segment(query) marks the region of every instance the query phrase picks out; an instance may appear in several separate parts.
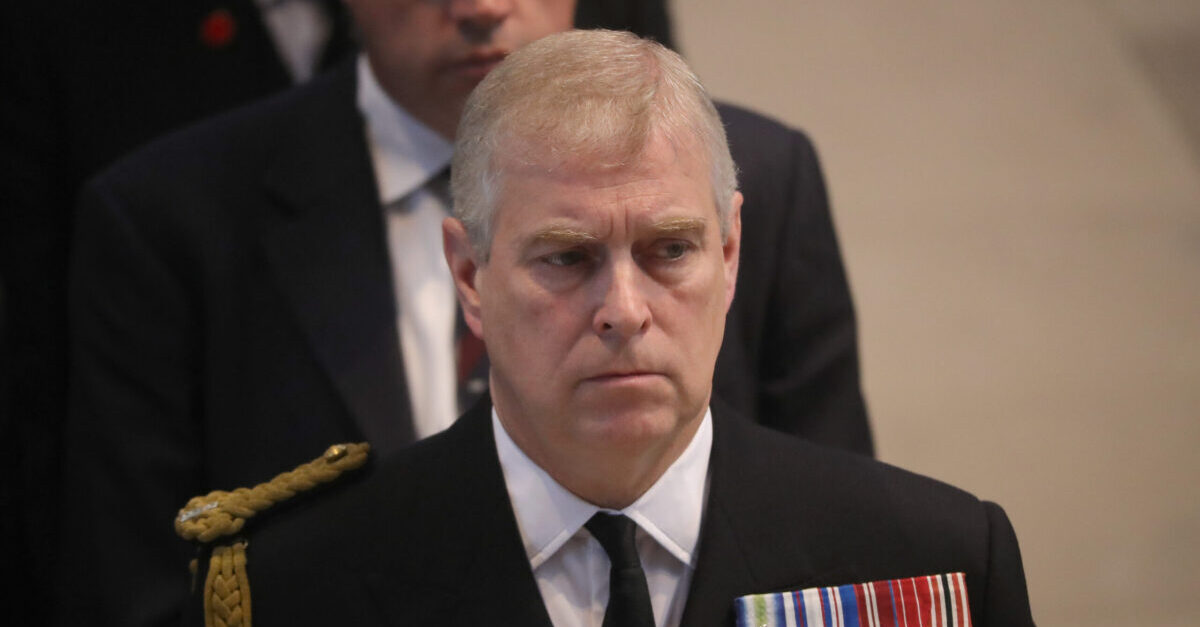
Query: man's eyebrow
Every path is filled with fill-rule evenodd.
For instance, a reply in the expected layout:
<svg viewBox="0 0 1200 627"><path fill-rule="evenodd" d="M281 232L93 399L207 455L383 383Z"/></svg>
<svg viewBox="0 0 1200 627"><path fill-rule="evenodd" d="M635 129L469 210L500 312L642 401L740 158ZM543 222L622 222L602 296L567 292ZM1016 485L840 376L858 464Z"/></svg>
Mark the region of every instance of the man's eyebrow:
<svg viewBox="0 0 1200 627"><path fill-rule="evenodd" d="M588 232L568 227L547 227L534 232L528 240L532 243L545 243L571 245L589 244L599 241L596 236Z"/></svg>
<svg viewBox="0 0 1200 627"><path fill-rule="evenodd" d="M707 221L701 218L685 217L678 217L676 218L671 218L656 222L651 225L651 229L659 234L666 235L693 231L703 233L707 225Z"/></svg>
<svg viewBox="0 0 1200 627"><path fill-rule="evenodd" d="M562 245L580 245L596 243L600 240L596 235L579 229L563 226L550 226L535 231L528 239L529 243L534 244L546 243ZM704 233L708 221L700 218L684 217L676 217L655 222L650 225L650 230L658 235L668 235L692 232Z"/></svg>

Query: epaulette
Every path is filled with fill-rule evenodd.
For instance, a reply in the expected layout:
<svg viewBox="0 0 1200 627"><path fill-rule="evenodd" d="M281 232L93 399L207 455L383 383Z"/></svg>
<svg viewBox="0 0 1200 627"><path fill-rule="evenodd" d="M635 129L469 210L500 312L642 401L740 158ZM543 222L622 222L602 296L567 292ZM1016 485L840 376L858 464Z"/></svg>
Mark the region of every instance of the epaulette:
<svg viewBox="0 0 1200 627"><path fill-rule="evenodd" d="M252 488L241 488L231 491L216 491L191 499L175 518L175 530L183 539L211 546L208 569L203 592L205 627L251 627L250 592L246 569L246 541L238 536L247 520L277 504L320 485L332 482L348 471L361 467L367 460L369 445L365 443L333 445L320 457ZM191 566L195 575L198 565L194 560Z"/></svg>

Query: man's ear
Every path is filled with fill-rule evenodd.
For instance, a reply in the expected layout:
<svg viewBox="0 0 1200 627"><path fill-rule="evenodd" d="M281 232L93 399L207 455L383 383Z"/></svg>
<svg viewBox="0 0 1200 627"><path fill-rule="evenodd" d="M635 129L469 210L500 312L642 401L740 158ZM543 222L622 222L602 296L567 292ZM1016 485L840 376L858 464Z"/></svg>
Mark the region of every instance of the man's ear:
<svg viewBox="0 0 1200 627"><path fill-rule="evenodd" d="M731 207L729 219L729 229L723 247L723 251L726 285L726 308L727 312L734 298L739 262L741 231L741 210L743 202L743 195L739 192L735 192L731 200Z"/></svg>
<svg viewBox="0 0 1200 627"><path fill-rule="evenodd" d="M475 252L462 221L448 216L442 224L444 254L456 287L457 297L462 308L465 322L474 334L482 339L483 333L480 304L480 296L476 283L481 264L477 260Z"/></svg>

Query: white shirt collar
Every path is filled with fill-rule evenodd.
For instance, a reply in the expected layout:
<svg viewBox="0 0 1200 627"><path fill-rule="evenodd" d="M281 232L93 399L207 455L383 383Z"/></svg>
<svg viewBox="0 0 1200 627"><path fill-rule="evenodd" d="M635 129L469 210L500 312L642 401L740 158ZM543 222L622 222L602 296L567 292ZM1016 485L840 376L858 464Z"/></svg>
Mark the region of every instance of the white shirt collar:
<svg viewBox="0 0 1200 627"><path fill-rule="evenodd" d="M508 491L531 568L536 569L557 551L601 508L586 502L568 491L537 465L511 440L493 408L492 422L498 454ZM632 519L661 546L689 567L693 567L704 505L712 440L712 412L706 409L702 422L688 447L655 484L634 503L620 512Z"/></svg>
<svg viewBox="0 0 1200 627"><path fill-rule="evenodd" d="M365 54L360 54L357 64L357 105L364 118L368 143L375 172L381 204L386 206L422 187L449 164L453 151L452 144L412 116L386 94L376 79Z"/></svg>

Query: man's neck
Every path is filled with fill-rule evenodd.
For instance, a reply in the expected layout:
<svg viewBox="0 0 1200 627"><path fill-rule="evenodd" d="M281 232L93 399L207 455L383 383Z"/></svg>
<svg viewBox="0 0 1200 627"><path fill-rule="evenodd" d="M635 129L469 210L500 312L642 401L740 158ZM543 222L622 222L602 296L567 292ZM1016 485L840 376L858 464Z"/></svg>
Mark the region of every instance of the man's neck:
<svg viewBox="0 0 1200 627"><path fill-rule="evenodd" d="M547 455L542 452L553 448L533 441L529 435L505 419L503 410L497 407L497 415L507 434L526 456L566 489L585 501L606 509L621 510L633 503L655 484L687 448L694 438L709 408L706 404L699 414L681 426L674 436L658 444L625 447L599 446L592 450L567 452L561 451Z"/></svg>
<svg viewBox="0 0 1200 627"><path fill-rule="evenodd" d="M398 83L385 73L377 70L377 65L371 61L369 54L365 53L369 70L375 81L393 105L404 110L410 116L436 133L447 141L453 143L455 136L463 102L432 102L421 94L413 96L410 86Z"/></svg>
<svg viewBox="0 0 1200 627"><path fill-rule="evenodd" d="M423 186L449 163L452 155L452 145L389 97L373 75L366 55L358 58L356 70L358 79L356 101L365 123L365 131L376 176L381 203L387 206Z"/></svg>

